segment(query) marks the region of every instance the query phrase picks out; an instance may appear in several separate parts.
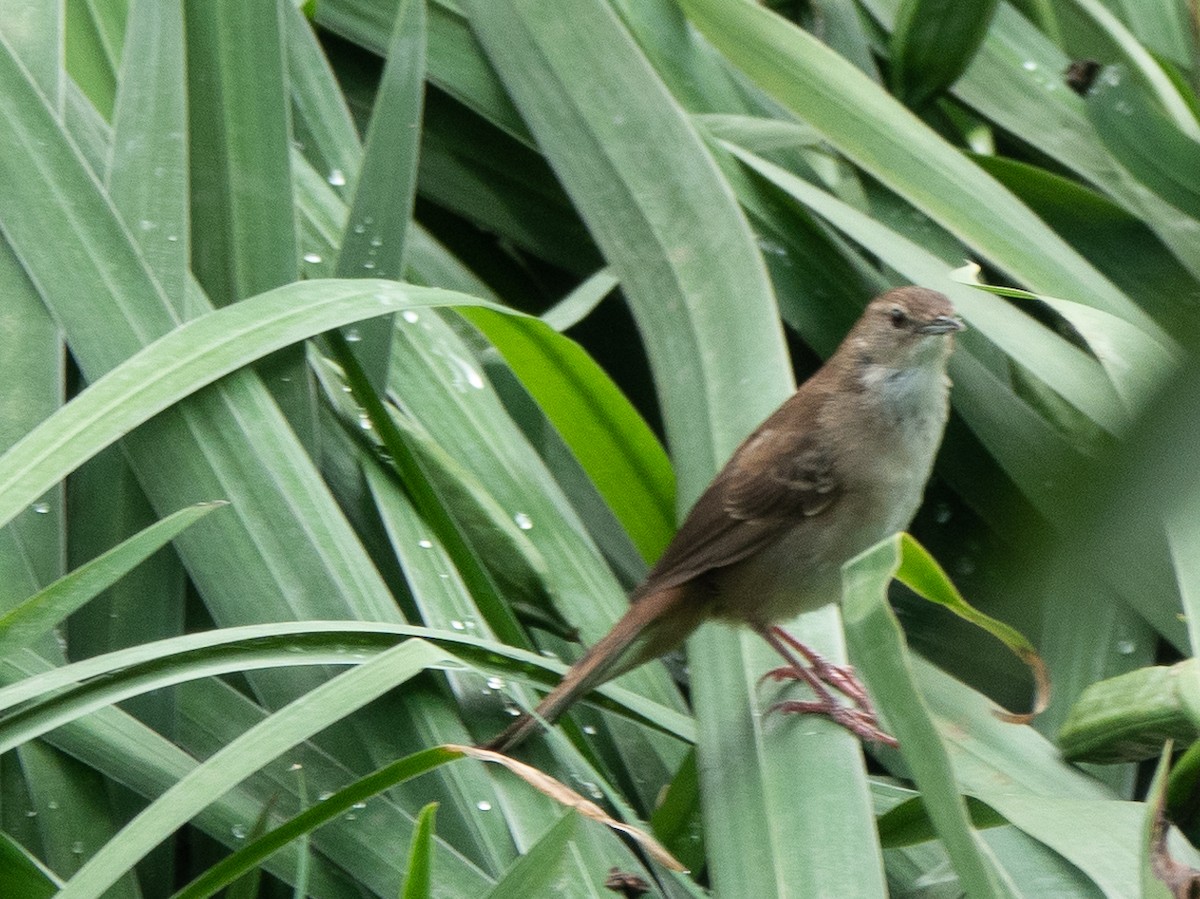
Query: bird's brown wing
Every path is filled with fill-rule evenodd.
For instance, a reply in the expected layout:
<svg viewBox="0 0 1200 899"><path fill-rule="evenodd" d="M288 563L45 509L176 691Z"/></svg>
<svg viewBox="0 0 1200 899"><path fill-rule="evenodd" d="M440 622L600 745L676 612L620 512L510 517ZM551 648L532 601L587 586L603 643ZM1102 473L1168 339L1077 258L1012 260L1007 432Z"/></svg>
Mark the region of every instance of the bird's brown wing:
<svg viewBox="0 0 1200 899"><path fill-rule="evenodd" d="M696 503L670 545L636 593L635 598L689 581L705 572L737 562L764 547L805 518L820 514L836 501L841 492L832 461L832 454L809 433L771 426L769 421L740 448L738 452Z"/></svg>

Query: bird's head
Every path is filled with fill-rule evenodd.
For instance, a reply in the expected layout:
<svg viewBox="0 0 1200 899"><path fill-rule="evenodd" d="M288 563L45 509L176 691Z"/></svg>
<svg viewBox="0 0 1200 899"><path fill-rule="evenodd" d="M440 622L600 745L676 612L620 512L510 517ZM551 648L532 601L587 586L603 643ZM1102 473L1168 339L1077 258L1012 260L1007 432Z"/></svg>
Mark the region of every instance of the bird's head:
<svg viewBox="0 0 1200 899"><path fill-rule="evenodd" d="M870 303L853 329L846 343L860 363L888 369L900 369L933 363L940 364L952 350L953 334L965 328L947 297L939 292L919 287L912 286L893 289L876 298Z"/></svg>

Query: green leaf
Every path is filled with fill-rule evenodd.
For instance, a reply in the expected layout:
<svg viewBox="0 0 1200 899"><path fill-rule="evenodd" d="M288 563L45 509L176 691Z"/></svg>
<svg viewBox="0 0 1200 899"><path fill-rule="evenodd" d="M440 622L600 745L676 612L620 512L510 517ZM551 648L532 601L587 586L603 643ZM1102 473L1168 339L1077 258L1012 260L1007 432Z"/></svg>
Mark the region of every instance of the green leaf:
<svg viewBox="0 0 1200 899"><path fill-rule="evenodd" d="M1145 314L1003 187L917 119L857 69L807 34L768 10L745 0L729 3L712 0L683 0L684 8L700 30L761 88L824 134L841 153L994 264L1038 290L1074 298L1121 317L1152 334L1156 330Z"/></svg>
<svg viewBox="0 0 1200 899"><path fill-rule="evenodd" d="M995 156L975 156L976 162L1015 193L1043 219L1083 253L1095 265L1160 321L1170 321L1180 313L1172 298L1190 290L1195 280L1142 218L1098 191L1075 180L1028 163Z"/></svg>
<svg viewBox="0 0 1200 899"><path fill-rule="evenodd" d="M850 650L871 693L887 717L887 723L897 737L904 758L921 793L929 815L967 891L972 895L1005 897L1015 895L1015 891L972 826L948 753L939 735L930 710L920 695L899 626L886 600L887 587L903 560L900 536L887 539L843 566L844 621Z"/></svg>
<svg viewBox="0 0 1200 899"><path fill-rule="evenodd" d="M74 0L65 4L66 70L74 81L81 86L93 104L107 117L113 110L115 74L120 63L124 18L124 3L97 3L90 0Z"/></svg>
<svg viewBox="0 0 1200 899"><path fill-rule="evenodd" d="M292 128L303 145L304 159L320 173L322 184L334 191L337 198L344 198L351 184L356 183L358 166L361 162L362 148L348 104L331 66L305 13L291 4L284 4L288 82L295 113ZM293 156L293 179L297 176L297 163Z"/></svg>
<svg viewBox="0 0 1200 899"><path fill-rule="evenodd" d="M401 899L429 899L431 893L432 857L431 853L434 828L434 820L437 807L437 803L430 803L419 814L416 828L411 845L407 873L401 894Z"/></svg>
<svg viewBox="0 0 1200 899"><path fill-rule="evenodd" d="M410 223L417 180L417 163L420 144L425 70L425 0L402 0L398 8L387 53L387 61L376 97L350 209L337 258L336 274L341 277L401 278L405 270L406 237ZM347 337L355 336L355 351L373 385L378 389L386 380L391 345L392 321L388 319L365 324Z"/></svg>
<svg viewBox="0 0 1200 899"><path fill-rule="evenodd" d="M878 821L881 844L886 848L894 848L919 844L926 841L937 839L937 834L925 805L918 794L909 799L901 802L879 817ZM988 806L967 796L966 805L972 825L978 830L1001 826L1007 822Z"/></svg>
<svg viewBox="0 0 1200 899"><path fill-rule="evenodd" d="M1131 892L1136 872L1135 841L1129 828L1137 826L1138 806L1113 800L1113 794L1103 784L1064 762L1058 748L1027 726L1018 726L996 717L994 703L915 656L911 661L919 676L923 698L933 713L963 792L987 804L1012 823L1061 855L1112 896ZM1013 857L1018 867L1028 863L1019 856Z"/></svg>
<svg viewBox="0 0 1200 899"><path fill-rule="evenodd" d="M1168 740L1162 747L1161 755L1148 791L1143 823L1140 859L1142 896L1146 899L1165 899L1178 894L1173 884L1168 884L1161 875L1168 860L1162 856L1168 852L1166 831L1171 827L1166 817L1165 803L1173 744Z"/></svg>
<svg viewBox="0 0 1200 899"><path fill-rule="evenodd" d="M0 721L0 746L9 749L97 709L143 693L200 677L281 667L357 664L370 654L391 648L400 637L416 637L442 646L463 660L461 666L474 665L483 671L548 683L560 677L566 667L538 654L456 632L402 625L320 621L227 628L145 644L69 665L60 666L0 688L0 711L31 699L37 701ZM612 684L601 687L591 700L607 708L617 709L687 741L694 740L693 724L687 716ZM361 651L363 658L352 655L351 649Z"/></svg>
<svg viewBox="0 0 1200 899"><path fill-rule="evenodd" d="M163 833L174 831L216 798L271 759L444 658L438 650L420 641L408 641L310 691L262 722L200 765L147 807L79 870L58 895L64 899L99 897L123 873L155 846Z"/></svg>
<svg viewBox="0 0 1200 899"><path fill-rule="evenodd" d="M1142 809L1138 804L1113 801L1081 801L1059 797L1005 796L998 792L986 801L998 812L1013 824L1075 865L1107 896L1136 894L1138 850L1137 843Z"/></svg>
<svg viewBox="0 0 1200 899"><path fill-rule="evenodd" d="M395 895L403 876L405 860L420 803L407 801L407 793L423 793L441 782L461 781L474 799L493 795L487 778L471 778L469 766L445 766L429 771L423 782L402 785L365 800L297 840L291 840L262 862L262 867L298 886L301 855L307 855L311 893L350 896L365 888L379 896ZM260 806L269 802L284 827L293 816L321 806L323 796L336 793L376 769L356 770L346 765L344 753L329 754L314 744L298 746L250 777L236 792ZM178 690L185 751L198 757L210 756L268 717L268 711L223 683L210 679L188 682ZM463 851L471 848L485 822L481 821L470 834L453 816L443 819L436 839L439 879L451 895L475 895L490 888L495 873L511 862L513 854L491 850L499 859ZM219 832L215 836L231 851L242 849L246 842ZM337 873L332 858L354 869L353 879ZM256 811L234 820L242 833ZM340 881L334 891L318 882ZM403 690L418 688L419 679ZM458 767L460 778L450 775ZM475 862L480 857L486 868Z"/></svg>
<svg viewBox="0 0 1200 899"><path fill-rule="evenodd" d="M47 740L116 782L129 785L140 796L151 799L197 765L193 756L172 742L155 734L135 719L113 708L102 708L81 721L67 725L48 736ZM258 816L265 800L249 797L238 788L219 799L196 819L195 824L218 841L232 847L238 842L235 834ZM330 896L351 896L329 864L318 857L314 864L314 890ZM27 653L17 659L4 660L3 671L5 679L36 674L49 666ZM296 853L286 850L277 862L267 864L273 873L286 879L296 871ZM481 880L476 869L459 864L453 874L465 874L466 883L478 885ZM100 846L104 840L92 840L88 847ZM72 867L84 859L76 857ZM68 845L66 855L73 855ZM378 833L372 837L378 843Z"/></svg>
<svg viewBox="0 0 1200 899"><path fill-rule="evenodd" d="M233 377L182 412L164 414L125 441L143 487L152 501L167 509L220 495L233 501L240 512L208 528L189 531L180 547L192 576L218 618L244 616L248 610L243 596L251 583L257 591L256 616L295 618L299 607L311 601L335 618L349 607L372 607L374 616L395 615L383 587L279 412L253 377ZM94 381L149 342L171 330L178 320L82 157L4 45L1 49L0 105L12 116L0 162L2 208L37 210L36 214L4 217L4 233L67 334L73 357L87 378ZM283 591L274 573L290 570L295 576ZM197 293L194 300L202 309L208 301Z"/></svg>
<svg viewBox="0 0 1200 899"><path fill-rule="evenodd" d="M70 395L85 399L59 426L110 416L126 432L74 471L106 439L87 427L34 460L27 490L0 534L0 610L202 499L232 507L180 533L51 635L0 656L0 831L60 876L70 876L127 821L284 705L413 636L437 644L443 661L247 775L198 811L182 832L165 816L143 843L161 843L104 894L136 899L141 885L184 882L247 846L247 829L268 810L275 826L310 811L330 815L266 854L242 857L245 896L265 872L299 896L398 895L422 808L438 801L429 892L482 896L511 872L523 893L599 894L613 864L655 880L663 895L958 896L975 887L958 873L928 811L965 795L977 835L1021 895L1089 898L1140 894L1146 822L1135 763L1077 768L1035 729L1052 732L1087 685L1151 663L1160 636L1186 655L1200 642L1200 513L1192 364L1200 230L1176 184L1190 156L1158 153L1150 137L1133 149L1106 146L1090 105L1064 81L1067 63L1084 56L1120 65L1152 132L1197 137L1194 63L1183 0L1015 0L937 40L927 31L990 3L908 0L919 15L893 28L903 0L264 0L254 8L145 0L0 1L0 453L38 428ZM630 822L652 818L699 874L655 877L601 828L555 824L562 812L507 773L476 764L433 767L336 813L319 800L428 747L490 736L566 665L509 646L536 645L566 659L623 613L633 584L673 527L666 459L624 397L667 433L685 507L738 439L829 352L870 296L895 283L942 284L973 256L993 281L1072 301L1069 306L985 296L953 282L944 288L970 323L951 362L954 409L927 502L913 525L972 605L1037 637L1058 701L1029 728L996 717L996 702L1020 708L1029 679L1003 647L932 604L897 589L899 613L921 658L909 658L956 781L898 789L914 775L902 754L863 746L828 721L763 715L774 696L757 682L776 660L753 634L701 628L690 644L691 667L656 662L605 688L521 750ZM300 367L232 371L200 389L163 391L179 358L213 351L218 320L178 357L137 357L212 306L205 284L257 274L235 266L252 257L291 266L287 279L329 277L356 238L367 262L403 248L404 278L574 324L570 333L606 372L531 319L398 306L349 335L359 352L375 330L397 344L384 391L327 357L332 341L294 348ZM1138 741L1165 721L1190 740L1196 673L1133 708L1108 736ZM787 625L835 661L845 658L836 606ZM426 471L401 483L376 432L395 415ZM355 230L346 202L365 201L408 223L372 238ZM879 85L895 74L939 93L913 117ZM318 324L330 285L292 292L297 335ZM137 356L105 411L85 412L89 387ZM396 165L368 191L360 182L362 135ZM276 336L245 322L236 356L254 361ZM419 128L388 100L427 92ZM547 597L562 621L509 625ZM1182 797L1194 786L1196 752L1175 773ZM1200 870L1197 854L1172 835L1171 857ZM423 33L424 62L390 45ZM691 718L671 674L690 673ZM397 29L398 15L425 12L424 29ZM302 395L290 424L273 396ZM194 385L216 375L197 358Z"/></svg>
<svg viewBox="0 0 1200 899"><path fill-rule="evenodd" d="M438 0L429 7L429 80L468 107L488 115L509 133L528 141L528 132L460 9L444 0ZM347 37L382 56L398 2L381 3L376 0L326 0L317 6L317 20L321 25Z"/></svg>
<svg viewBox="0 0 1200 899"><path fill-rule="evenodd" d="M296 280L299 261L291 201L290 140L285 86L280 2L246 3L217 0L212 5L185 5L190 122L189 143L193 202L192 223L196 275L218 307ZM240 102L229 103L225 96L250 83L258 88L240 93Z"/></svg>
<svg viewBox="0 0 1200 899"><path fill-rule="evenodd" d="M1193 276L1200 274L1200 236L1192 220L1180 216L1175 208L1148 190L1112 158L1089 122L1084 102L1067 88L1062 77L1073 57L1013 8L1004 3L998 8L991 30L973 64L954 86L955 96L998 127L1021 138L1050 159L1110 197L1146 223ZM874 13L887 21L901 0L866 0ZM1152 290L1139 290L1135 282L1126 288L1144 307L1154 302ZM1174 314L1161 320L1176 320Z"/></svg>
<svg viewBox="0 0 1200 899"><path fill-rule="evenodd" d="M223 502L196 505L180 510L130 538L108 552L64 576L0 617L0 654L8 654L32 643L72 613L122 577L134 567L158 550L186 528L216 509L227 504Z"/></svg>
<svg viewBox="0 0 1200 899"><path fill-rule="evenodd" d="M891 82L894 92L914 109L923 106L951 85L969 65L986 34L998 4L997 0L903 0L891 38Z"/></svg>
<svg viewBox="0 0 1200 899"><path fill-rule="evenodd" d="M104 176L111 198L131 227L130 232L166 295L184 317L189 313L185 303L190 251L187 143L181 138L185 133L187 113L183 9L180 5L152 0L131 0L126 42L113 117L112 149Z"/></svg>
<svg viewBox="0 0 1200 899"><path fill-rule="evenodd" d="M427 97L419 185L423 197L536 257L571 272L583 274L603 264L582 221L545 160L531 148L435 92ZM512 288L519 295L538 290L538 284L529 282L516 270L510 276L518 279ZM469 236L458 230L455 237L470 255ZM499 272L486 273L492 281L505 279ZM494 257L488 265L505 270Z"/></svg>
<svg viewBox="0 0 1200 899"><path fill-rule="evenodd" d="M576 0L552 10L524 2L503 3L470 1L465 5L476 32L534 134L623 287L648 344L671 445L680 456L684 496L694 496L735 443L784 396L782 342L765 273L748 227L693 127L609 9L594 0ZM592 72L602 68L619 80L603 92L595 92ZM740 425L715 410L744 409ZM738 316L729 316L725 302L738 296ZM718 332L722 338L698 345L696 336ZM692 326L680 329L680 315L686 315ZM642 138L647 133L657 134L651 146Z"/></svg>
<svg viewBox="0 0 1200 899"><path fill-rule="evenodd" d="M1113 156L1139 180L1162 198L1192 219L1200 219L1200 191L1186 173L1200 166L1200 142L1196 135L1186 133L1154 104L1121 67L1109 67L1101 75L1087 98L1087 109L1100 137Z"/></svg>
<svg viewBox="0 0 1200 899"><path fill-rule="evenodd" d="M262 881L262 870L255 869L246 873L238 880L232 884L226 893L225 899L257 899ZM261 836L268 827L271 809L269 804L264 806L246 837L253 840ZM303 895L299 881L296 885L297 889L296 895Z"/></svg>
<svg viewBox="0 0 1200 899"><path fill-rule="evenodd" d="M575 342L544 329L515 325L504 316L486 313L464 312L504 357L558 432L647 560L657 558L674 532L674 491L670 461L644 420L596 363Z"/></svg>
<svg viewBox="0 0 1200 899"><path fill-rule="evenodd" d="M824 191L753 154L726 143L735 156L801 202L915 283L929 285L947 292L971 326L1048 385L1105 429L1116 433L1127 420L1127 413L1120 407L1118 392L1098 380L1097 365L1084 353L1037 322L1004 303L980 303L970 293L957 288L945 261L913 240ZM964 335L962 352L978 352L969 335Z"/></svg>
<svg viewBox="0 0 1200 899"><path fill-rule="evenodd" d="M295 283L186 323L116 368L36 428L0 459L0 521L7 521L89 457L161 411L217 379L269 353L340 325L414 306L460 301L469 304L480 301L435 289L397 285L393 283L357 280Z"/></svg>
<svg viewBox="0 0 1200 899"><path fill-rule="evenodd" d="M1156 105L1167 112L1177 127L1194 138L1200 139L1200 126L1185 97L1149 49L1140 42L1108 5L1100 0L1074 0L1057 12L1064 31L1065 42L1073 53L1116 63L1128 70L1154 99Z"/></svg>
<svg viewBox="0 0 1200 899"><path fill-rule="evenodd" d="M564 332L584 319L619 285L618 279L607 269L601 269L584 281L554 306L541 316L544 321L557 332Z"/></svg>
<svg viewBox="0 0 1200 899"><path fill-rule="evenodd" d="M965 620L984 630L999 640L1019 658L1033 669L1039 689L1035 712L1041 711L1049 698L1049 684L1044 666L1031 642L1016 629L977 610L966 601L937 562L910 534L900 534L900 562L894 577L924 598L941 605Z"/></svg>
<svg viewBox="0 0 1200 899"><path fill-rule="evenodd" d="M588 642L598 639L620 614L627 602L611 570L605 565L587 531L475 365L471 347L441 315L401 316L389 385L394 396L400 398L405 412L421 424L442 448L469 469L546 562L546 590L561 601L559 611ZM650 745L633 731L619 742L623 752L640 755L637 762L647 803L675 765L680 749L675 745ZM625 675L621 682L666 705L680 706L679 693L659 665L651 665ZM512 565L511 561L485 561L485 566ZM536 322L535 328L548 331L544 325Z"/></svg>
<svg viewBox="0 0 1200 899"><path fill-rule="evenodd" d="M436 495L436 504L455 510L441 528L428 518L421 516L396 480L385 475L377 465L366 469L366 478L386 530L424 620L430 626L451 627L451 622L485 628L485 634L497 633L514 645L527 646L526 638L512 615L512 609L498 601L498 595L505 595L512 606L527 605L550 613L546 561L486 490L466 469L423 434L418 436L413 428L406 435ZM476 589L469 590L461 582L457 585L464 594L451 613L435 612L425 602L429 595L421 589L451 588L452 584L428 584L430 576L436 581L471 580ZM457 553L478 560L479 570L473 572L467 563L456 566L453 555L446 554L442 540L455 540ZM454 528L459 536L446 538L444 528ZM473 583L482 577L484 584Z"/></svg>
<svg viewBox="0 0 1200 899"><path fill-rule="evenodd" d="M647 349L678 474L682 502L694 497L739 440L786 396L788 381L777 314L759 251L726 183L690 122L605 4L584 0L548 7L534 3L473 0L465 5L471 23L533 133L623 287ZM748 643L716 630L697 634L689 646L693 692L703 747L718 747L725 764L703 768L706 834L722 889L768 896L785 884L826 876L829 892L863 888L861 850L874 829L865 811L865 783L850 741L838 739L808 767L806 786L819 785L839 798L798 800L802 785L779 759L788 754L785 730L765 734L753 709L753 670L765 670L761 657L748 660ZM846 868L793 851L772 851L764 864L764 848L784 846L818 850L805 840L795 809L840 806L849 791L855 798L837 819L839 851L858 860L854 885ZM595 91L594 72L612 76L604 91Z"/></svg>
<svg viewBox="0 0 1200 899"><path fill-rule="evenodd" d="M700 870L705 862L699 790L700 786L696 754L693 750L683 762L651 818L651 823L655 836L661 840L669 852L690 870Z"/></svg>
<svg viewBox="0 0 1200 899"><path fill-rule="evenodd" d="M204 899L256 867L285 845L344 815L352 809L384 791L462 756L439 746L397 761L324 798L321 802L250 842L209 869L186 887L173 894L172 899ZM417 828L425 827L422 839L428 849L433 814L422 809ZM413 847L418 846L418 834L414 832ZM425 809L437 808L432 804Z"/></svg>
<svg viewBox="0 0 1200 899"><path fill-rule="evenodd" d="M1174 666L1151 666L1091 684L1074 704L1058 735L1064 757L1071 760L1105 763L1145 760L1157 756L1166 740L1176 740L1182 745L1192 744L1200 734L1200 680L1195 659L1189 659Z"/></svg>
<svg viewBox="0 0 1200 899"><path fill-rule="evenodd" d="M978 266L969 264L951 274L954 279L991 293L1027 300L1034 299L1047 303L1077 330L1105 370L1122 399L1132 409L1139 407L1160 388L1177 366L1181 351L1179 346L1173 339L1157 330L1146 331L1120 318L1086 304L1007 287L997 287L980 283Z"/></svg>
<svg viewBox="0 0 1200 899"><path fill-rule="evenodd" d="M425 51L425 0L400 0L392 30L385 67L376 97L345 231L342 236L337 272L340 277L366 276L389 279L400 279L404 270L404 243L408 228L416 182L416 162L421 139Z"/></svg>
<svg viewBox="0 0 1200 899"><path fill-rule="evenodd" d="M174 548L152 555L70 617L64 633L73 658L86 658L134 645L177 635L185 630L186 574ZM68 480L69 567L81 567L159 521L139 485L126 457L114 446L104 450L73 473ZM175 697L166 691L134 701L124 709L163 734L175 734ZM145 602L148 594L156 597L154 604Z"/></svg>
<svg viewBox="0 0 1200 899"><path fill-rule="evenodd" d="M489 895L489 899L505 899L512 896L533 896L559 893L565 887L564 878L576 873L571 854L571 843L578 831L580 816L571 811L564 815L508 870Z"/></svg>
<svg viewBox="0 0 1200 899"><path fill-rule="evenodd" d="M284 70L283 2L245 3L214 0L210 6L185 5L188 100L193 272L214 304L220 307L296 280L300 262L292 191L289 107ZM316 427L310 380L301 348L282 351L259 365L267 386L303 445L314 447ZM256 84L255 90L238 91L245 84ZM237 91L239 103L225 99Z"/></svg>
<svg viewBox="0 0 1200 899"><path fill-rule="evenodd" d="M62 885L60 880L36 858L6 834L0 833L0 889L6 895L26 897L30 899L50 899Z"/></svg>
<svg viewBox="0 0 1200 899"><path fill-rule="evenodd" d="M426 440L418 427L407 424L384 403L342 335L330 335L330 342L354 398L361 406L350 426L375 432L381 449L409 495L417 511L452 558L478 600L492 628L514 642L525 642L510 610L499 601L499 586L488 572L487 551L498 541L492 527L496 512L482 490L457 478L458 468L453 459ZM515 572L513 580L530 593L543 594L536 560L531 552L510 563L506 555L494 568L501 569L500 585L505 584L504 576ZM510 539L504 549L517 545L519 540ZM402 342L400 335L394 332L392 342ZM418 314L409 310L409 319Z"/></svg>
<svg viewBox="0 0 1200 899"><path fill-rule="evenodd" d="M71 22L67 25L67 7L79 7L80 3L66 4L28 4L20 0L0 0L0 19L3 23L4 38L25 67L41 92L61 108L65 83L70 80L61 63L60 55L65 35L70 30L79 52L72 52L69 64L79 70L91 62L85 58L92 53L92 34L82 35L81 21L75 14L79 9L72 9Z"/></svg>
<svg viewBox="0 0 1200 899"><path fill-rule="evenodd" d="M0 381L7 386L0 398L0 447L6 449L62 404L66 391L62 340L58 325L40 300L37 287L6 240L0 242L0 290L4 297L4 343L0 358ZM65 10L62 4L32 4L5 1L0 6L0 31L43 94L61 104L64 84L69 80L60 65ZM62 489L52 489L13 523L4 542L12 544L5 551L20 554L20 565L35 577L35 583L16 587L5 606L61 575L66 536Z"/></svg>

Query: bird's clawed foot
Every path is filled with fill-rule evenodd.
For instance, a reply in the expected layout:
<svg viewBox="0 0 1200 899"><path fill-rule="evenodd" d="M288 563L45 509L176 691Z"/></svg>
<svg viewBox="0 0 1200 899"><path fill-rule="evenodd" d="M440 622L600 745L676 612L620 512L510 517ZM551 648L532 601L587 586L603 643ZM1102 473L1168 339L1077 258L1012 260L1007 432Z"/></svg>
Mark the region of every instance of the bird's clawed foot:
<svg viewBox="0 0 1200 899"><path fill-rule="evenodd" d="M780 702L770 707L769 711L799 714L819 714L824 715L865 741L879 742L894 747L898 746L898 741L880 728L875 711L864 686L851 667L835 665L802 643L779 626L773 626L760 632L770 645L789 663L769 671L760 680L799 680L807 684L816 696L816 700ZM838 702L828 688L832 688L855 704L852 708ZM809 664L804 664L792 653L793 649L800 653Z"/></svg>
<svg viewBox="0 0 1200 899"><path fill-rule="evenodd" d="M830 698L813 701L785 701L772 705L767 711L800 714L819 714L824 715L864 741L881 743L896 748L899 744L895 738L881 729L873 712L859 708L846 706Z"/></svg>
<svg viewBox="0 0 1200 899"><path fill-rule="evenodd" d="M763 675L761 680L771 679L775 681L798 680L810 683L806 674L810 674L818 680L840 692L858 706L874 714L868 694L851 666L840 666L832 663L805 647L809 667L805 668L792 665L781 666L770 670Z"/></svg>

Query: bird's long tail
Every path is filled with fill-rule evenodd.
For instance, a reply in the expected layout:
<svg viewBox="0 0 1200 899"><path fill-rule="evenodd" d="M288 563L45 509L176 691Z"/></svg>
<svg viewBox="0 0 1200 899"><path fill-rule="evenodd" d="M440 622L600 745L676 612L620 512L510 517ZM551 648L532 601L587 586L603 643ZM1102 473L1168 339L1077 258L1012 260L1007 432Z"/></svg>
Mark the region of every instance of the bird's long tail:
<svg viewBox="0 0 1200 899"><path fill-rule="evenodd" d="M687 627L680 634L656 635L650 639L656 650L631 655L628 651L649 626L659 621L685 599L684 587L671 587L636 599L622 618L568 670L559 684L543 698L533 713L524 714L483 748L507 753L538 730L542 723L552 724L578 699L597 686L666 650L686 637L691 628Z"/></svg>

